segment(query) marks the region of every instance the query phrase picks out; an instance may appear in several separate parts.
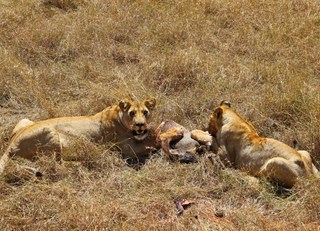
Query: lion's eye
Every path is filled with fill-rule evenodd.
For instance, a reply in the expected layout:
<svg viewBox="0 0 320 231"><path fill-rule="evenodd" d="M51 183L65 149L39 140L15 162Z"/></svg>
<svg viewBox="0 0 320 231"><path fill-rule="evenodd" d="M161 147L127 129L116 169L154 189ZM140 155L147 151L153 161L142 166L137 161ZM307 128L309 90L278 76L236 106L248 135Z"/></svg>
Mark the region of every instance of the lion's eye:
<svg viewBox="0 0 320 231"><path fill-rule="evenodd" d="M128 114L132 117L134 117L136 113L135 111L132 111Z"/></svg>
<svg viewBox="0 0 320 231"><path fill-rule="evenodd" d="M148 111L146 110L143 111L144 116L147 116L148 115Z"/></svg>

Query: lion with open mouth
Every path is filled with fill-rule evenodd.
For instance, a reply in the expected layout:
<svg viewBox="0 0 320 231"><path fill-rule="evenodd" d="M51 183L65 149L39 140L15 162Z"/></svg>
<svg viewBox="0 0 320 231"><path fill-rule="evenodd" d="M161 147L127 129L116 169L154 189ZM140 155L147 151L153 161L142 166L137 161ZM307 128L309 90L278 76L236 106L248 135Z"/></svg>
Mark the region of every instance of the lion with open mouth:
<svg viewBox="0 0 320 231"><path fill-rule="evenodd" d="M68 146L73 138L84 138L96 142L109 142L115 144L125 158L145 158L150 154L151 150L156 148L155 136L150 131L150 123L152 112L156 105L156 101L153 97L140 102L136 102L127 99L105 109L97 114L90 116L66 117L55 118L36 122L26 119L21 120L14 128L8 147L0 160L0 174L3 172L8 160L14 156L22 157L30 160L34 160L38 152L48 152L55 153L57 160L61 160L61 151Z"/></svg>

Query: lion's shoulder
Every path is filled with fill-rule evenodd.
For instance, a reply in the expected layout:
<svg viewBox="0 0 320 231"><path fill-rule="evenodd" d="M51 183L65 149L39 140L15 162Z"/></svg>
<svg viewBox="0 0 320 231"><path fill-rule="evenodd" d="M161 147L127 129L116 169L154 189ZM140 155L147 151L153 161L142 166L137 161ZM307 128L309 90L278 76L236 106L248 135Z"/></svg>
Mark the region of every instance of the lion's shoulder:
<svg viewBox="0 0 320 231"><path fill-rule="evenodd" d="M232 120L232 124L236 125L234 129L243 130L247 131L245 132L250 132L254 134L257 134L257 132L253 125L249 122L242 118L236 111L232 110L228 109L230 110L225 110L225 113L227 117L231 122Z"/></svg>
<svg viewBox="0 0 320 231"><path fill-rule="evenodd" d="M98 118L99 118L105 125L113 123L113 121L118 120L119 116L121 113L121 111L118 105L113 105L106 108L102 111L98 113L93 117Z"/></svg>

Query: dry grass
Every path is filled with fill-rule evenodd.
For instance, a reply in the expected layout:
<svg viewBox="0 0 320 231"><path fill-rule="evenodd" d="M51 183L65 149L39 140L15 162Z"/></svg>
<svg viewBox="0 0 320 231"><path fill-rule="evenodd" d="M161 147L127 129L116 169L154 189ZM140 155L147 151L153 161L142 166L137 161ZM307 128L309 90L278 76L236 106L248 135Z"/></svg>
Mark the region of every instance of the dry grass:
<svg viewBox="0 0 320 231"><path fill-rule="evenodd" d="M171 118L189 128L201 128L206 126L210 112L223 99L228 99L241 114L255 125L260 134L275 138L290 144L295 138L302 148L310 151L318 167L320 162L320 42L320 6L316 0L252 1L248 0L234 1L229 0L173 1L124 1L48 0L10 1L2 0L0 4L0 145L3 152L12 128L19 119L26 117L36 120L67 115L90 115L120 99L128 96L139 99L152 95L160 99L154 119L157 124L162 118ZM32 164L47 173L42 179L36 179L21 173L12 166L0 183L0 230L235 230L318 230L320 225L320 183L306 178L297 184L287 196L277 194L273 186L265 182L257 184L251 182L246 175L234 170L222 170L210 165L204 160L197 164L183 165L169 163L159 155L152 158L138 171L130 167L106 146L99 146L81 142L69 151L65 155L82 157L79 163L60 165L47 156ZM197 201L181 216L177 218L174 202L178 197ZM215 217L216 210L222 210L226 215L222 218Z"/></svg>

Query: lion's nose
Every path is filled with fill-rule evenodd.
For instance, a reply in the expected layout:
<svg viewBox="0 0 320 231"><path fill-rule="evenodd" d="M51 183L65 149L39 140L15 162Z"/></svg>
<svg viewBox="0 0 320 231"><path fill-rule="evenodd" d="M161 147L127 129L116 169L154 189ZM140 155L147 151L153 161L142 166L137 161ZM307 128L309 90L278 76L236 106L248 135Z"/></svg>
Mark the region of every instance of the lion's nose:
<svg viewBox="0 0 320 231"><path fill-rule="evenodd" d="M141 127L145 125L145 123L141 122L137 122L136 125L137 127Z"/></svg>

